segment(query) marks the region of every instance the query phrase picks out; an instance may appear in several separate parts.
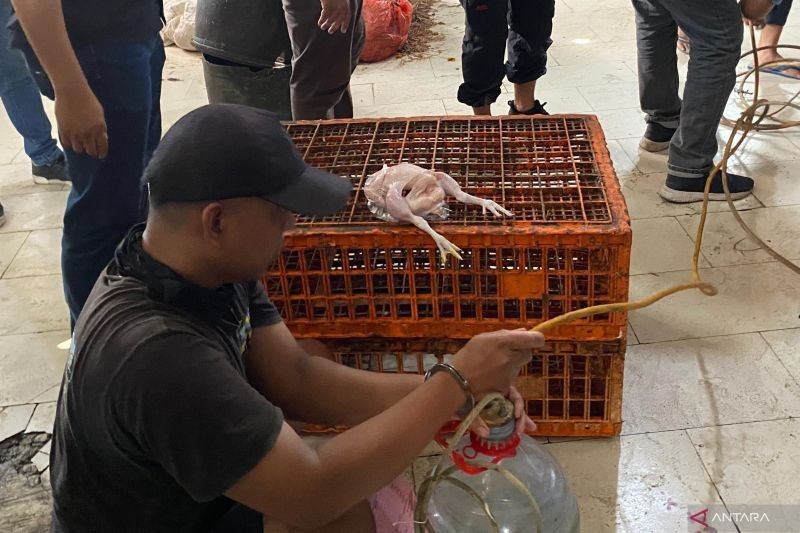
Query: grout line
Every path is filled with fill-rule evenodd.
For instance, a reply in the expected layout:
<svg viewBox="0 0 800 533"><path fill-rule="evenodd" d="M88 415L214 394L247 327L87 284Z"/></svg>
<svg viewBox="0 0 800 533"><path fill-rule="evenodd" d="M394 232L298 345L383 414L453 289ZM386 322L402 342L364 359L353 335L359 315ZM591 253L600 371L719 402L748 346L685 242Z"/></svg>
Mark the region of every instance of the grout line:
<svg viewBox="0 0 800 533"><path fill-rule="evenodd" d="M777 352L769 341L764 337L763 332L759 332L758 334L760 337L766 344L771 353L774 355L790 376L796 384L800 387L800 380L792 372L786 365L783 360Z"/></svg>
<svg viewBox="0 0 800 533"><path fill-rule="evenodd" d="M668 433L671 432L695 430L719 428L755 424L792 420L800 417L796 416L786 416L775 418L724 423L711 425L691 426L659 430L632 432L634 433L624 433L617 436L622 437L640 436L650 434Z"/></svg>
<svg viewBox="0 0 800 533"><path fill-rule="evenodd" d="M641 344L633 326L628 319L626 322L628 327L633 335L635 340L636 340L636 344L629 344L625 347L627 348L627 346L633 346Z"/></svg>
<svg viewBox="0 0 800 533"><path fill-rule="evenodd" d="M683 431L693 448L702 468L706 474L707 478L710 482L720 501L728 512L730 512L730 510L722 495L719 487L713 478L706 464L698 450L698 445L692 440L688 430L683 430ZM734 524L738 533L740 531L737 525Z"/></svg>
<svg viewBox="0 0 800 533"><path fill-rule="evenodd" d="M0 334L0 338L7 337L11 337L20 336L41 334L61 332L65 332L69 337L70 333L68 328L60 328L62 329L46 330L37 331L26 333L14 333Z"/></svg>
<svg viewBox="0 0 800 533"><path fill-rule="evenodd" d="M628 347L648 345L656 345L670 343L690 341L695 340L712 339L725 337L729 337L758 334L765 332L790 330L793 329L798 329L792 327L786 328L782 328L736 332L698 337L692 337L668 340L656 341L651 342L641 341L641 338L638 345L632 345Z"/></svg>
<svg viewBox="0 0 800 533"><path fill-rule="evenodd" d="M23 247L29 238L32 231L28 231L27 234L20 245L15 252L8 264L3 270L0 274L0 279L5 279L5 275L12 265L18 256ZM23 232L11 232L3 235L12 235L15 233L25 233Z"/></svg>

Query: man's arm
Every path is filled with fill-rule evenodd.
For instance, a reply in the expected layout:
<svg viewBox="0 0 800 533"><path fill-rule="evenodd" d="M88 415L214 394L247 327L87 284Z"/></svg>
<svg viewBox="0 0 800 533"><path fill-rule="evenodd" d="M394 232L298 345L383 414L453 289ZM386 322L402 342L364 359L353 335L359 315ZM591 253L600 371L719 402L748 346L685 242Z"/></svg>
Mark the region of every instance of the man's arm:
<svg viewBox="0 0 800 533"><path fill-rule="evenodd" d="M459 386L450 376L440 373L383 413L335 437L316 450L309 447L288 425L284 425L274 446L254 468L224 494L230 498L293 527L314 528L323 526L333 521L355 505L390 482L406 468L464 401L464 395Z"/></svg>
<svg viewBox="0 0 800 533"><path fill-rule="evenodd" d="M36 55L49 77L55 92L55 109L60 138L63 145L79 153L84 152L93 157L105 158L108 150L108 142L103 109L88 84L70 42L64 20L61 0L12 0L16 15ZM92 16L90 12L84 16Z"/></svg>
<svg viewBox="0 0 800 533"><path fill-rule="evenodd" d="M325 358L308 355L298 343L282 322L275 325L255 328L246 357L248 379L270 402L281 407L287 418L307 422L329 424L356 425L384 411L406 396L423 382L419 375L389 374L357 370L336 363Z"/></svg>
<svg viewBox="0 0 800 533"><path fill-rule="evenodd" d="M325 443L317 450L313 450L284 423L275 444L256 466L225 492L227 496L260 512L295 527L312 528L330 523L356 504L387 484L407 467L441 427L464 402L464 393L453 377L439 372L387 410ZM530 360L532 348L543 345L542 334L521 331L501 331L474 337L454 358L453 364L469 382L473 393L479 398L492 391L507 392L520 367ZM293 394L315 397L313 390L298 389ZM368 396L359 400L365 403L372 401Z"/></svg>

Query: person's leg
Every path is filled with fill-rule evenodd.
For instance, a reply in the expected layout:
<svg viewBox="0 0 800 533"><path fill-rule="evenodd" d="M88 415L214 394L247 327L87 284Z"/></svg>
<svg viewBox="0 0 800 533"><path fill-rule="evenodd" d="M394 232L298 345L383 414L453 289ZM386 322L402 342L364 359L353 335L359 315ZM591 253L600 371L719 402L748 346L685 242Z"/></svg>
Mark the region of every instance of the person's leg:
<svg viewBox="0 0 800 533"><path fill-rule="evenodd" d="M490 106L501 93L502 80L505 76L505 68L503 63L508 32L507 14L509 5L507 0L460 0L465 12L465 33L462 45L462 72L464 81L458 89L458 101L472 107L476 115L490 114Z"/></svg>
<svg viewBox="0 0 800 533"><path fill-rule="evenodd" d="M679 97L679 81L676 56L677 24L660 0L632 0L635 11L638 56L637 60L640 103L642 110L646 114L647 130L639 145L647 151L658 151L667 149L671 139L679 124L681 109L681 101Z"/></svg>
<svg viewBox="0 0 800 533"><path fill-rule="evenodd" d="M700 3L689 0L660 0L691 39L692 49L680 118L680 125L670 145L667 183L660 193L665 199L680 202L702 200L702 192L706 177L713 166L713 161L718 149L716 134L720 119L736 79L736 66L739 59L743 33L740 8L735 0L710 0ZM731 189L735 197L747 196L752 188L752 179L729 175ZM712 199L723 200L722 183L720 179L712 188Z"/></svg>
<svg viewBox="0 0 800 533"><path fill-rule="evenodd" d="M541 113L545 110L535 99L535 81L546 73L547 51L552 43L551 36L555 5L554 0L511 0L508 18L509 31L508 40L508 60L506 64L507 77L514 85L514 100L510 103L511 111L526 114L533 112Z"/></svg>
<svg viewBox="0 0 800 533"><path fill-rule="evenodd" d="M143 220L140 208L140 182L148 149L148 138L151 128L153 85L151 80L153 48L151 44L115 44L102 46L89 46L75 50L91 88L103 107L108 130L109 148L107 158L100 160L66 149L69 173L74 181L65 212L62 245L62 272L66 299L69 307L73 326L98 276L113 256L115 248L132 225Z"/></svg>
<svg viewBox="0 0 800 533"><path fill-rule="evenodd" d="M362 0L355 0L357 11L355 18L356 24L353 34L353 42L351 48L351 77L358 64L360 56L364 46L365 40L365 28L362 13L363 5ZM348 81L348 86L339 102L333 107L333 118L352 118L354 115L354 110L352 96Z"/></svg>
<svg viewBox="0 0 800 533"><path fill-rule="evenodd" d="M321 11L321 5L319 1L309 2L305 0L283 0L283 6L292 46L292 72L290 85L292 112L294 120L334 118L334 109L340 102L348 89L351 74L355 68L353 51L360 25L358 21L360 17L360 0L351 0L352 19L347 33L329 34L317 26ZM339 109L340 114L347 114L348 106L346 101ZM352 105L348 113L352 114Z"/></svg>
<svg viewBox="0 0 800 533"><path fill-rule="evenodd" d="M153 153L160 142L162 134L162 124L160 104L163 66L165 62L165 54L163 42L160 36L155 39L150 61L151 99L151 110L149 120L149 126L144 157L143 168L147 166ZM146 219L148 210L148 196L144 184L140 183L140 211L142 219Z"/></svg>
<svg viewBox="0 0 800 533"><path fill-rule="evenodd" d="M10 35L6 23L12 15L10 0L0 0L0 97L12 123L23 139L25 152L35 166L48 166L62 159L62 154L51 134L51 124L44 110L40 93L29 71L23 55L17 50L9 48Z"/></svg>
<svg viewBox="0 0 800 533"><path fill-rule="evenodd" d="M757 47L773 47L778 46L783 28L787 21L792 4L792 0L783 0L780 4L776 5L769 14L766 19L766 26L762 29ZM759 64L762 65L768 62L779 60L783 58L778 49L772 48L757 52L758 56ZM800 79L800 69L786 65L784 66L779 66L781 75Z"/></svg>

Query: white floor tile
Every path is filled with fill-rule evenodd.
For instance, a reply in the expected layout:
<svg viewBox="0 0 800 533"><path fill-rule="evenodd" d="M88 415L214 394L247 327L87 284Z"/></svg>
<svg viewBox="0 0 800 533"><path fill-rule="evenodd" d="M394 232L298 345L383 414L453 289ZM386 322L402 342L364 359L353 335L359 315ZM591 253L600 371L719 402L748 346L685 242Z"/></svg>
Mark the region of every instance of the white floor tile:
<svg viewBox="0 0 800 533"><path fill-rule="evenodd" d="M456 96L458 88L460 82L456 79L448 78L438 78L430 81L412 80L374 83L374 97L376 105L387 105L409 103L415 103L422 99L427 100L440 100L444 98L452 98Z"/></svg>
<svg viewBox="0 0 800 533"><path fill-rule="evenodd" d="M58 343L69 337L69 330L55 332L5 336L0 338L0 399L0 405L7 405L31 403L39 403L42 395L60 384L68 352L57 348Z"/></svg>
<svg viewBox="0 0 800 533"><path fill-rule="evenodd" d="M0 199L12 195L33 193L36 192L57 191L64 187L62 183L55 184L41 185L34 183L31 171L31 164L29 162L17 164L7 165L0 166Z"/></svg>
<svg viewBox="0 0 800 533"><path fill-rule="evenodd" d="M49 455L41 452L37 452L37 454L30 460L37 468L38 472L42 472L48 468L50 459Z"/></svg>
<svg viewBox="0 0 800 533"><path fill-rule="evenodd" d="M596 61L604 61L611 57L621 61L636 61L636 50L635 41L624 41L600 43L596 42L581 44L554 44L548 51L557 62L558 65L583 65L590 64Z"/></svg>
<svg viewBox="0 0 800 533"><path fill-rule="evenodd" d="M639 104L638 99L638 83L634 82L621 83L581 86L578 89L595 111L604 111L608 110L636 108Z"/></svg>
<svg viewBox="0 0 800 533"><path fill-rule="evenodd" d="M674 217L659 218L636 220L632 221L633 244L631 259L631 275L685 270L691 268L691 259L695 248L692 240ZM700 257L700 266L710 266L706 259Z"/></svg>
<svg viewBox="0 0 800 533"><path fill-rule="evenodd" d="M0 277L5 272L18 252L28 235L28 232L19 232L17 233L0 234Z"/></svg>
<svg viewBox="0 0 800 533"><path fill-rule="evenodd" d="M61 242L62 230L57 228L52 230L37 230L30 233L3 277L8 278L56 274L61 273Z"/></svg>
<svg viewBox="0 0 800 533"><path fill-rule="evenodd" d="M447 114L442 100L423 100L423 101L367 106L355 106L354 114L357 118L366 117L405 117L428 116L441 116Z"/></svg>
<svg viewBox="0 0 800 533"><path fill-rule="evenodd" d="M62 227L63 215L68 192L64 191L57 191L53 192L40 192L23 195L17 195L0 198L5 210L6 222L0 229L0 233L9 233L34 230L58 228Z"/></svg>
<svg viewBox="0 0 800 533"><path fill-rule="evenodd" d="M800 415L800 387L759 334L740 335L631 346L626 355L623 393L623 433L628 434L747 422Z"/></svg>
<svg viewBox="0 0 800 533"><path fill-rule="evenodd" d="M69 329L69 315L64 299L62 281L59 275L0 280L0 335L20 334L62 330Z"/></svg>
<svg viewBox="0 0 800 533"><path fill-rule="evenodd" d="M673 295L647 308L631 312L629 319L640 341L646 343L790 328L800 326L800 286L795 273L777 263L766 263L754 265L701 269L701 277L716 286L720 293L710 298L696 290L687 291ZM632 276L630 296L633 301L671 286L691 281L690 271L650 275Z"/></svg>
<svg viewBox="0 0 800 533"><path fill-rule="evenodd" d="M629 108L625 109L620 109L604 111L599 111L596 113L599 118L605 134L608 139L621 139L633 137L642 133L644 128L644 116L639 108Z"/></svg>
<svg viewBox="0 0 800 533"><path fill-rule="evenodd" d="M582 531L600 533L651 531L656 532L671 532L684 531L686 523L686 505L697 503L721 503L685 431L670 432L605 439L594 439L550 444L546 447L560 463L579 501Z"/></svg>
<svg viewBox="0 0 800 533"><path fill-rule="evenodd" d="M800 381L800 328L794 329L782 330L763 332L762 335L784 365L799 383Z"/></svg>
<svg viewBox="0 0 800 533"><path fill-rule="evenodd" d="M750 504L797 505L798 495L795 489L800 478L800 463L797 459L800 448L800 421L792 419L688 430L697 451L726 504L730 506Z"/></svg>
<svg viewBox="0 0 800 533"><path fill-rule="evenodd" d="M53 433L53 429L56 413L57 404L53 402L37 404L30 421L27 426L26 433L39 432Z"/></svg>
<svg viewBox="0 0 800 533"><path fill-rule="evenodd" d="M713 266L724 266L775 261L773 257L752 240L730 212L724 213L712 213L707 217L703 240L703 252ZM741 213L742 218L752 231L777 252L789 259L800 259L800 238L797 233L800 226L800 206L760 208ZM690 235L695 236L699 223L699 215L678 217L680 223Z"/></svg>
<svg viewBox="0 0 800 533"><path fill-rule="evenodd" d="M24 431L34 411L35 405L19 405L2 408L0 408L0 442L20 432Z"/></svg>

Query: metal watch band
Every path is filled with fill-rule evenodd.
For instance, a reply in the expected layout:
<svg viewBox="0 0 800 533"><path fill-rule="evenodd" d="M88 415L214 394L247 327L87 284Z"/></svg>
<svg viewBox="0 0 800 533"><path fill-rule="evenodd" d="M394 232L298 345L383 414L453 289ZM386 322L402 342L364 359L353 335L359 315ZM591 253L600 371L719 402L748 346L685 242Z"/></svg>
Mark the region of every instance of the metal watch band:
<svg viewBox="0 0 800 533"><path fill-rule="evenodd" d="M434 365L426 372L424 380L427 381L435 374L442 371L447 372L457 383L461 388L467 399L465 403L456 414L462 418L466 417L472 410L476 404L475 399L468 381L463 376L458 370L449 363L439 362Z"/></svg>

